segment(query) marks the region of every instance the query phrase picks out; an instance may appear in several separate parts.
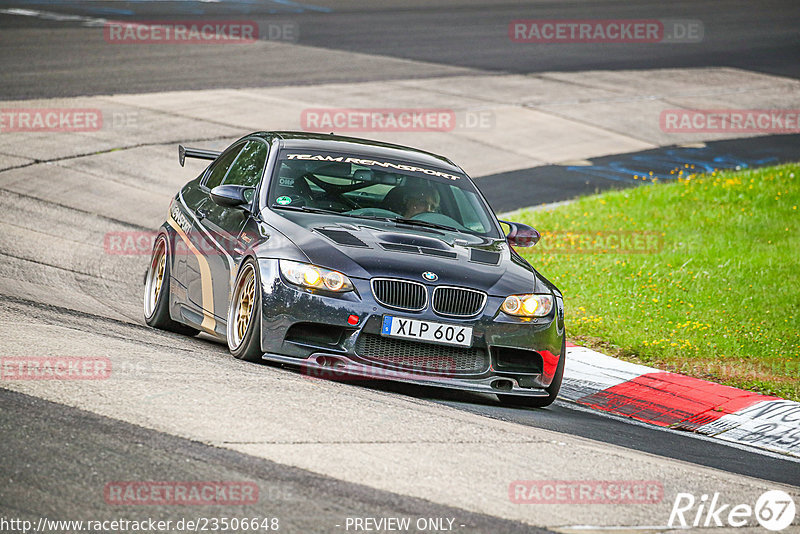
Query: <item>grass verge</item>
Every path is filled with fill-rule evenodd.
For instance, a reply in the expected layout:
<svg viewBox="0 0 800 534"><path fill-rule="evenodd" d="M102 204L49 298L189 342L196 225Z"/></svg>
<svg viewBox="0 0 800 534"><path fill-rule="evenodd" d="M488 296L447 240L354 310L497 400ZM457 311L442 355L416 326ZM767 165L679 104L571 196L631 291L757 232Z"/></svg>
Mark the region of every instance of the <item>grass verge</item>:
<svg viewBox="0 0 800 534"><path fill-rule="evenodd" d="M523 253L540 272L556 284L565 295L568 339L624 359L757 392L800 401L800 188L800 164L791 164L750 170L716 172L698 177L680 170L678 180L592 196L549 210L522 210L512 218L538 228L543 236L539 244Z"/></svg>

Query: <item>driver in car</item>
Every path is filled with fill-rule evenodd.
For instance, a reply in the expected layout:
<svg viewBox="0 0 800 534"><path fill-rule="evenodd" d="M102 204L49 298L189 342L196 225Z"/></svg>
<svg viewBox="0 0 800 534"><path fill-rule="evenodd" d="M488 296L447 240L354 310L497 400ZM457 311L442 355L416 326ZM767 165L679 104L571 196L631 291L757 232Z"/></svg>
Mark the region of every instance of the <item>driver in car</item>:
<svg viewBox="0 0 800 534"><path fill-rule="evenodd" d="M414 187L408 189L403 200L403 216L406 218L411 218L422 213L438 211L440 202L440 196L437 190L429 187Z"/></svg>

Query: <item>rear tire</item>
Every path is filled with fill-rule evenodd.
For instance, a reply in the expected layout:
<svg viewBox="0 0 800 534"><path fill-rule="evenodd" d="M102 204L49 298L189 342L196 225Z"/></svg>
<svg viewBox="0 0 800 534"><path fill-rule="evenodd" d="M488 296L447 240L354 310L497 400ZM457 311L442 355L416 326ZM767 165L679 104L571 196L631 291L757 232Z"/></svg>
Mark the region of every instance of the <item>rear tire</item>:
<svg viewBox="0 0 800 534"><path fill-rule="evenodd" d="M261 285L257 263L253 258L248 258L242 265L236 280L229 307L227 325L227 339L230 352L235 358L252 362L258 362L262 360L261 339Z"/></svg>
<svg viewBox="0 0 800 534"><path fill-rule="evenodd" d="M563 377L566 354L566 342L565 338L562 342L561 356L558 363L553 380L550 385L544 390L548 392L548 397L533 397L497 394L500 403L511 406L528 407L538 408L548 406L555 401L559 393Z"/></svg>
<svg viewBox="0 0 800 534"><path fill-rule="evenodd" d="M145 275L144 292L144 314L145 322L152 327L177 333L193 336L198 334L199 330L177 322L171 319L169 312L169 298L170 270L168 249L165 236L160 234L155 243L149 267Z"/></svg>

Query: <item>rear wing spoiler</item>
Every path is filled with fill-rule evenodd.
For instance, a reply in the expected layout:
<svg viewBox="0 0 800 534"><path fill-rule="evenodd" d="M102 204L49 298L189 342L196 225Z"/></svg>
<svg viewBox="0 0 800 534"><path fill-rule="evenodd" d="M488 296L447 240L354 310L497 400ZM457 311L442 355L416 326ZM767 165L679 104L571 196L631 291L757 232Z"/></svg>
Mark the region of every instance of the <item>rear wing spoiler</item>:
<svg viewBox="0 0 800 534"><path fill-rule="evenodd" d="M185 162L186 157L209 160L214 160L222 153L218 151L184 147L183 145L179 145L178 148L179 162L182 168Z"/></svg>

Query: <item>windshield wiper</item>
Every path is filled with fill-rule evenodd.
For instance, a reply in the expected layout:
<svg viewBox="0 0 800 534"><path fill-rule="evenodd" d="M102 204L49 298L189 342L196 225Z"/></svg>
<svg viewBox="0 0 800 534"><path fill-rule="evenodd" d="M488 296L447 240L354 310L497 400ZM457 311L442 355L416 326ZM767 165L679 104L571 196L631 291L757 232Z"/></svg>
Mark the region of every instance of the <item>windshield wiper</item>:
<svg viewBox="0 0 800 534"><path fill-rule="evenodd" d="M318 208L307 206L277 205L272 205L271 208L306 212L311 213L318 213L331 214L354 218L358 218L372 220L392 221L393 219L388 217L368 215L354 214L321 208Z"/></svg>
<svg viewBox="0 0 800 534"><path fill-rule="evenodd" d="M400 217L388 217L368 215L358 215L321 208L306 206L278 205L272 205L271 209L277 209L315 213L330 214L348 217L392 222L402 224L418 226L442 230L460 232L456 228L449 226L416 219L412 219Z"/></svg>
<svg viewBox="0 0 800 534"><path fill-rule="evenodd" d="M339 212L332 210L321 208L317 208L306 206L278 205L273 204L271 207L273 209L279 209L286 210L299 211L311 213L319 213L340 215L345 216L349 216L348 214Z"/></svg>
<svg viewBox="0 0 800 534"><path fill-rule="evenodd" d="M426 221L417 219L413 219L400 217L393 218L387 218L387 220L397 223L420 226L432 228L458 232L459 230L453 227L441 224Z"/></svg>

